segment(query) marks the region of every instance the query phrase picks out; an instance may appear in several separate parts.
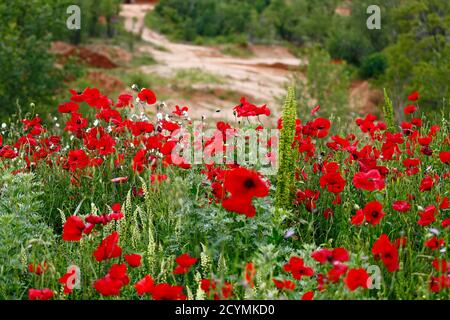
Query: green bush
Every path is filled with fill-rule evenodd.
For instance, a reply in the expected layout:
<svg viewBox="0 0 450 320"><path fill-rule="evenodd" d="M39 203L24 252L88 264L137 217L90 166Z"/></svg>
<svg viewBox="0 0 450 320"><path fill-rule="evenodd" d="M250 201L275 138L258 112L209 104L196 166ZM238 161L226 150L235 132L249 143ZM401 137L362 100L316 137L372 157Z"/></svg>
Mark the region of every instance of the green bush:
<svg viewBox="0 0 450 320"><path fill-rule="evenodd" d="M382 80L391 90L391 95L395 106L398 112L405 104L404 97L412 91L417 90L421 92L421 105L436 109L442 107L443 95L447 100L450 96L449 76L450 70L450 5L447 1L433 0L412 0L404 3L392 12L395 22L395 28L397 35L393 44L386 48L385 52L389 66Z"/></svg>
<svg viewBox="0 0 450 320"><path fill-rule="evenodd" d="M382 75L385 71L387 67L387 58L381 53L375 53L362 59L360 70L360 75L364 78L377 78Z"/></svg>
<svg viewBox="0 0 450 320"><path fill-rule="evenodd" d="M0 259L2 262L0 268L0 299L18 299L23 297L30 285L26 267L29 262L39 263L43 262L42 259L48 256L48 248L54 243L54 236L52 230L44 223L42 217L37 213L43 208L43 204L40 200L41 193L39 191L42 186L34 180L34 174L23 174L13 175L3 172L0 178L0 191L1 195L0 204Z"/></svg>
<svg viewBox="0 0 450 320"><path fill-rule="evenodd" d="M49 102L49 98L62 83L62 72L54 67L54 58L48 51L51 41L59 32L61 28L65 27L61 20L65 16L58 5L61 1L36 0L28 1L0 2L0 37L1 41L0 50L0 117L4 117L9 114L15 112L19 103L26 108L30 102L42 103Z"/></svg>

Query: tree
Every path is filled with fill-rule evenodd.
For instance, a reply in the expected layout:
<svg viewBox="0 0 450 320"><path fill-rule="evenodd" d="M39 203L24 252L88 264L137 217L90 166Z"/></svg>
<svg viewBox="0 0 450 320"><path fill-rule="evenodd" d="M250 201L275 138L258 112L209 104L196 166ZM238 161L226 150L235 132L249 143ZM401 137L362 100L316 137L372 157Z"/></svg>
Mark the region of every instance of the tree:
<svg viewBox="0 0 450 320"><path fill-rule="evenodd" d="M58 5L62 2L49 0L0 2L0 15L1 19L0 32L0 116L4 116L17 110L17 102L23 106L27 106L31 102L48 102L49 98L62 82L62 72L54 67L54 58L49 52L50 42L56 34L62 34L61 29L65 27L63 20L66 16L65 8Z"/></svg>
<svg viewBox="0 0 450 320"><path fill-rule="evenodd" d="M442 97L450 98L449 78L450 70L450 5L449 1L433 0L410 0L402 2L392 13L396 34L395 43L386 48L385 53L388 59L388 68L383 79L389 89L396 110L399 111L404 105L404 97L414 90L419 90L421 94L421 104L434 108L442 106Z"/></svg>

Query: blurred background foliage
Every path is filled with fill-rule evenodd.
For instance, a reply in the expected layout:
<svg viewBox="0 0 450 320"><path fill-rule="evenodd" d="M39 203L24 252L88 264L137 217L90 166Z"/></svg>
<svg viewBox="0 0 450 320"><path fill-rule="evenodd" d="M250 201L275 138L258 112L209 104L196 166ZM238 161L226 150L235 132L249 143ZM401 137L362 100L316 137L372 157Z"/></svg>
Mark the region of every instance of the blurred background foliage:
<svg viewBox="0 0 450 320"><path fill-rule="evenodd" d="M308 60L326 54L330 63L343 63L342 73L334 79L345 79L343 83L366 78L377 88L387 88L397 110L405 104L404 97L413 90L420 90L422 98L422 105L434 111L443 107L450 94L449 83L450 59L450 2L439 0L386 0L378 1L381 11L381 30L367 30L366 23L368 17L367 8L373 2L369 0L348 1L338 0L160 0L153 11L149 12L146 18L146 25L167 35L170 39L206 45L225 44L223 53L246 55L245 44L279 44L284 45ZM45 111L45 106L55 107L57 94L65 87L68 79L78 79L83 73L83 67L75 61L59 67L49 49L52 42L58 40L78 45L99 38L103 41L112 40L133 47L133 37L125 32L119 15L121 0L36 0L24 1L0 2L0 119L5 120L20 109L27 111L35 111L30 105L31 101L39 107L36 111ZM66 29L67 7L72 4L80 5L82 14L81 30L74 31ZM312 98L329 101L334 99L331 94L324 97L318 94ZM303 96L311 96L313 88L309 88ZM339 91L342 86L338 85L332 92ZM322 81L313 75L315 81ZM343 13L336 8L344 9Z"/></svg>
<svg viewBox="0 0 450 320"><path fill-rule="evenodd" d="M52 41L59 40L79 44L86 41L91 37L114 37L121 28L117 18L120 8L120 0L32 0L28 1L0 1L0 118L5 119L10 115L19 111L19 107L28 111L30 102L39 105L48 105L56 103L55 95L59 89L63 88L65 79L79 76L82 68L74 62L64 64L64 67L57 66L54 55L49 51ZM66 11L68 7L74 4L80 6L82 14L81 25L81 30L74 31L66 28L66 21L69 15Z"/></svg>
<svg viewBox="0 0 450 320"><path fill-rule="evenodd" d="M385 0L376 2L381 10L381 30L368 30L366 23L368 17L367 8L374 3L369 0L348 1L330 0L242 0L161 0L153 12L148 13L146 24L168 35L173 39L201 43L233 42L240 43L287 43L292 47L314 47L326 50L332 59L340 59L357 68L357 77L364 79L373 79L380 88L388 88L398 110L404 102L404 97L413 90L420 90L423 94L423 101L430 107L435 109L443 106L443 97L449 98L450 34L450 2L439 0ZM337 14L337 7L345 8L350 14ZM293 50L304 54L304 50Z"/></svg>

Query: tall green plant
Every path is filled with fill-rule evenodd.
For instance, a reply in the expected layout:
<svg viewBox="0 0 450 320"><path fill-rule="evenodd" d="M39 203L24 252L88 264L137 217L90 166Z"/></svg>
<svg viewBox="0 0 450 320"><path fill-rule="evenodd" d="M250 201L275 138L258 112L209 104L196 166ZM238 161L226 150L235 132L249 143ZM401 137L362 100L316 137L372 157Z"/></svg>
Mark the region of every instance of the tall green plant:
<svg viewBox="0 0 450 320"><path fill-rule="evenodd" d="M293 147L292 148L295 136L295 130L297 114L297 105L294 87L290 87L283 107L281 135L280 136L279 152L278 156L280 165L279 166L277 178L276 207L287 209L291 207L293 202L294 193L295 165L297 152Z"/></svg>
<svg viewBox="0 0 450 320"><path fill-rule="evenodd" d="M386 89L384 89L384 96L385 102L383 106L383 111L386 123L390 131L394 131L395 127L395 115L394 111L393 104L387 93Z"/></svg>

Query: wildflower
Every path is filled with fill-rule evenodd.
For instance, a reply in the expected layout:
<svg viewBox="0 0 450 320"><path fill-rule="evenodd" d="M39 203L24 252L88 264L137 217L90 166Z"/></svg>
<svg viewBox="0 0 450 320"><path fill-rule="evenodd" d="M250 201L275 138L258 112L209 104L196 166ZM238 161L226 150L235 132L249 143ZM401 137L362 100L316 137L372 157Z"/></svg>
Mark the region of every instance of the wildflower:
<svg viewBox="0 0 450 320"><path fill-rule="evenodd" d="M309 291L305 293L304 293L301 298L301 300L313 300L314 296L314 292L313 291Z"/></svg>
<svg viewBox="0 0 450 320"><path fill-rule="evenodd" d="M155 104L157 100L155 93L151 90L149 89L143 88L138 95L139 100L144 102L148 104L149 105Z"/></svg>
<svg viewBox="0 0 450 320"><path fill-rule="evenodd" d="M76 276L76 269L74 268L67 272L61 277L57 280L64 285L64 293L66 294L70 294L72 291L75 285L77 279Z"/></svg>
<svg viewBox="0 0 450 320"><path fill-rule="evenodd" d="M289 280L280 280L275 279L271 280L273 281L276 287L280 290L292 291L296 288L296 284L293 282Z"/></svg>
<svg viewBox="0 0 450 320"><path fill-rule="evenodd" d="M324 167L325 174L321 177L319 181L321 188L323 188L327 187L327 190L332 193L336 194L342 192L346 184L346 180L344 179L343 178L337 168L337 167L327 165L327 166Z"/></svg>
<svg viewBox="0 0 450 320"><path fill-rule="evenodd" d="M128 94L121 94L120 96L119 94L118 100L115 106L118 108L120 108L130 106L132 107L133 106L131 102L133 98L133 96Z"/></svg>
<svg viewBox="0 0 450 320"><path fill-rule="evenodd" d="M382 210L382 204L377 201L372 201L368 203L367 203L365 207L362 209L364 213L366 221L371 224L373 225L377 225L385 214Z"/></svg>
<svg viewBox="0 0 450 320"><path fill-rule="evenodd" d="M419 98L419 92L415 91L414 91L408 96L408 100L411 101L417 101Z"/></svg>
<svg viewBox="0 0 450 320"><path fill-rule="evenodd" d="M181 286L174 286L167 284L158 284L153 287L153 288L151 292L152 298L154 300L186 300L186 296L183 293L183 287Z"/></svg>
<svg viewBox="0 0 450 320"><path fill-rule="evenodd" d="M249 199L255 197L267 197L269 190L266 183L262 180L260 176L257 172L249 170L245 168L239 167L226 172L225 174L224 185L225 190L229 192L233 195Z"/></svg>
<svg viewBox="0 0 450 320"><path fill-rule="evenodd" d="M450 164L450 152L448 152L442 151L441 153L440 151L439 157L441 161L445 164Z"/></svg>
<svg viewBox="0 0 450 320"><path fill-rule="evenodd" d="M284 271L292 273L292 276L297 280L301 280L302 276L311 277L314 273L313 269L304 265L304 262L302 258L297 257L293 256L295 257L291 257L288 263L284 265L283 270L284 268Z"/></svg>
<svg viewBox="0 0 450 320"><path fill-rule="evenodd" d="M233 110L237 113L237 117L248 117L253 116L264 115L269 116L271 113L265 104L264 106L258 107L256 105L249 103L245 97L242 97L239 105L235 106Z"/></svg>
<svg viewBox="0 0 450 320"><path fill-rule="evenodd" d="M397 201L396 201L392 204L392 208L395 210L399 212L406 212L410 210L411 208L411 206L407 201L399 200Z"/></svg>
<svg viewBox="0 0 450 320"><path fill-rule="evenodd" d="M379 171L374 169L367 172L368 173L362 172L356 173L353 179L353 183L356 188L365 190L369 191L380 190L384 189L385 185L385 182Z"/></svg>
<svg viewBox="0 0 450 320"><path fill-rule="evenodd" d="M67 219L65 223L64 222L62 239L65 241L78 241L81 239L83 232L86 227L86 226L82 220L82 219L77 216L72 216L68 218Z"/></svg>
<svg viewBox="0 0 450 320"><path fill-rule="evenodd" d="M405 107L404 110L404 114L406 115L414 113L417 109L418 108L414 105L409 105Z"/></svg>
<svg viewBox="0 0 450 320"><path fill-rule="evenodd" d="M246 264L245 271L245 281L249 286L253 288L254 286L254 278L256 274L256 271L252 262L250 262Z"/></svg>
<svg viewBox="0 0 450 320"><path fill-rule="evenodd" d="M89 166L90 162L90 158L87 155L84 150L78 149L80 150L73 150L69 152L68 157L68 162L69 168L71 171L75 171L78 169L83 169Z"/></svg>
<svg viewBox="0 0 450 320"><path fill-rule="evenodd" d="M68 103L64 103L58 106L58 111L61 113L70 113L77 112L80 106L73 102L66 102Z"/></svg>
<svg viewBox="0 0 450 320"><path fill-rule="evenodd" d="M29 300L48 300L52 298L54 294L52 290L48 288L40 289L34 289L32 288L28 290L28 296Z"/></svg>
<svg viewBox="0 0 450 320"><path fill-rule="evenodd" d="M209 296L213 295L214 300L227 299L228 299L232 297L232 284L230 283L225 281L222 285L219 291L218 290L218 285L216 281L208 279L201 279L200 284L201 289L206 292L207 295Z"/></svg>
<svg viewBox="0 0 450 320"><path fill-rule="evenodd" d="M150 295L154 287L154 281L151 276L147 275L144 278L137 282L134 286L139 296L141 296L145 294L146 293Z"/></svg>
<svg viewBox="0 0 450 320"><path fill-rule="evenodd" d="M328 262L332 264L332 265L336 263L337 262L345 262L349 260L349 255L348 251L344 248L336 248L331 250L329 249L321 249L312 253L311 256L312 258L322 264L324 264Z"/></svg>
<svg viewBox="0 0 450 320"><path fill-rule="evenodd" d="M435 220L435 215L437 212L437 210L435 206L433 205L431 205L427 207L422 211L418 213L420 218L418 222L417 223L422 226L427 226L434 222L436 219Z"/></svg>
<svg viewBox="0 0 450 320"><path fill-rule="evenodd" d="M386 234L382 234L379 238L373 245L372 249L372 253L376 260L381 259L384 264L389 272L393 272L399 269L398 253L397 249L391 242Z"/></svg>
<svg viewBox="0 0 450 320"><path fill-rule="evenodd" d="M434 185L435 182L431 176L426 176L421 182L419 189L422 192L426 191L431 190Z"/></svg>
<svg viewBox="0 0 450 320"><path fill-rule="evenodd" d="M117 232L113 232L112 234L103 239L101 243L94 252L93 255L96 259L98 262L109 259L114 258L116 258L120 256L122 252L122 250L118 245L119 235Z"/></svg>
<svg viewBox="0 0 450 320"><path fill-rule="evenodd" d="M362 268L354 268L349 271L344 281L347 287L350 291L354 291L358 288L361 287L365 289L369 288L368 287L368 282L369 276L366 271Z"/></svg>
<svg viewBox="0 0 450 320"><path fill-rule="evenodd" d="M35 265L31 263L28 266L28 270L30 273L34 273L37 275L42 275L46 270L47 272L48 266L46 262L45 261L43 265L39 264Z"/></svg>
<svg viewBox="0 0 450 320"><path fill-rule="evenodd" d="M425 246L431 249L432 250L436 250L445 245L445 240L443 239L439 239L439 238L435 236L425 241Z"/></svg>
<svg viewBox="0 0 450 320"><path fill-rule="evenodd" d="M125 254L124 257L129 266L133 268L139 267L141 264L141 262L142 256L138 254Z"/></svg>
<svg viewBox="0 0 450 320"><path fill-rule="evenodd" d="M189 272L190 267L195 264L198 260L197 258L192 258L189 254L185 253L177 257L176 260L177 265L173 271L174 274L184 274L188 272Z"/></svg>
<svg viewBox="0 0 450 320"><path fill-rule="evenodd" d="M110 269L107 275L103 278L99 279L94 282L94 288L103 296L118 296L123 286L128 285L129 283L129 278L126 273L127 269L125 264L113 264Z"/></svg>

